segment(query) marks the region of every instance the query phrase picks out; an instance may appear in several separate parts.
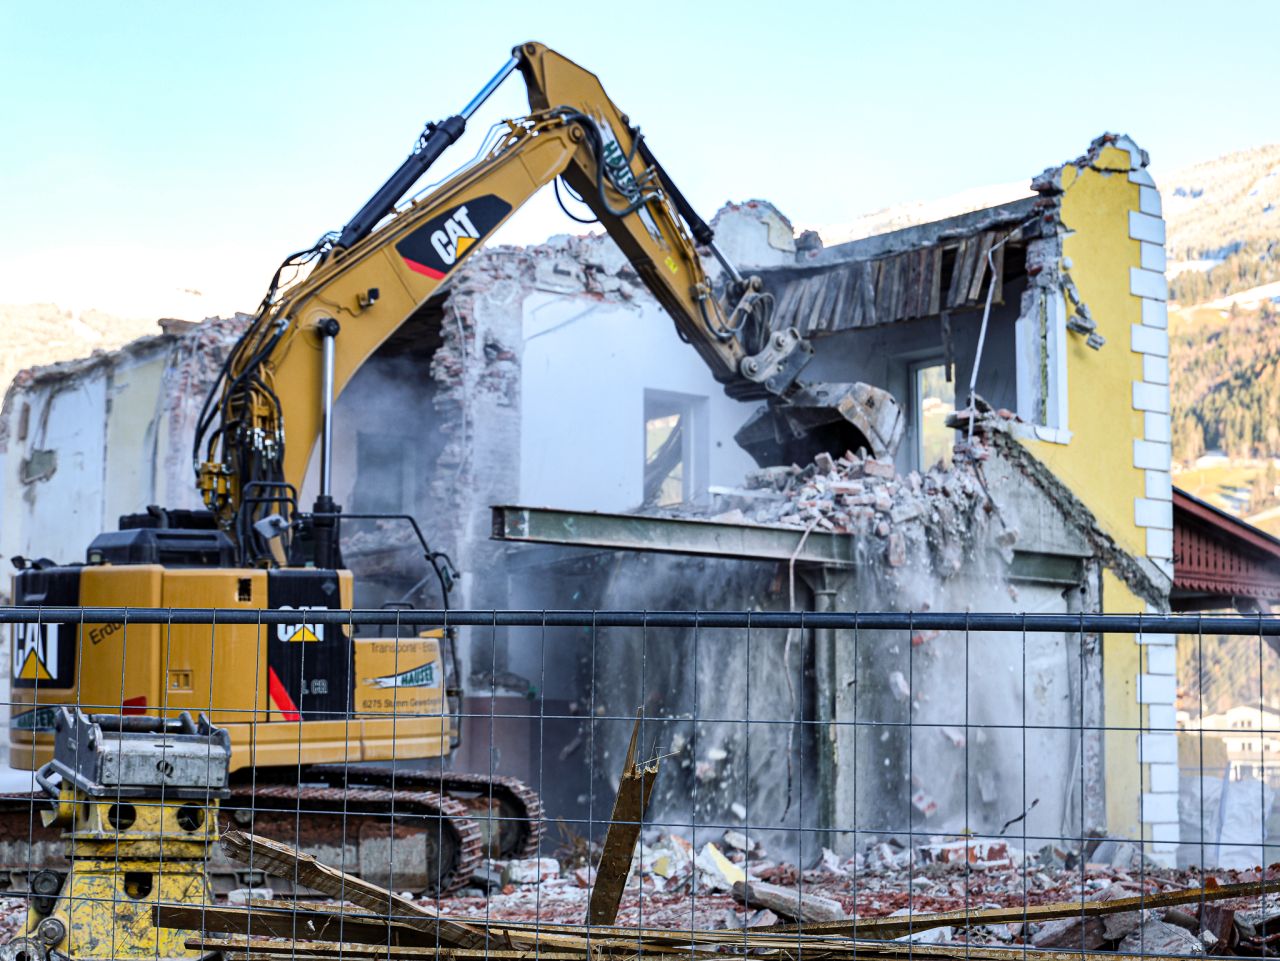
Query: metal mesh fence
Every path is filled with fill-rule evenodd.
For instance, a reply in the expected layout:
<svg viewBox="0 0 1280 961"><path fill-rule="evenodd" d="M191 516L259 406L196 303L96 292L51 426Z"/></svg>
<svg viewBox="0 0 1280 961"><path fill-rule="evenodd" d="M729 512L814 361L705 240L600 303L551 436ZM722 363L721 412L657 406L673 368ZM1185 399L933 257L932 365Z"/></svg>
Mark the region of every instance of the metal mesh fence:
<svg viewBox="0 0 1280 961"><path fill-rule="evenodd" d="M1272 667L1280 618L1222 616L588 611L232 610L0 607L11 663L0 837L5 959L81 958L561 957L736 954L997 957L1050 953L1269 956L1280 942L1280 881L1272 870L1280 698Z"/></svg>

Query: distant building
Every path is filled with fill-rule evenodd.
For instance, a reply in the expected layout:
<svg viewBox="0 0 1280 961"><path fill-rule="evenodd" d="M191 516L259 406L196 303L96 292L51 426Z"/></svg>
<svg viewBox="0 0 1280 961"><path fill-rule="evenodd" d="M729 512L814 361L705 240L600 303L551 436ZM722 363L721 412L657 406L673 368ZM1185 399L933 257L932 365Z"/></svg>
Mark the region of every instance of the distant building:
<svg viewBox="0 0 1280 961"><path fill-rule="evenodd" d="M1280 709L1267 706L1262 707L1237 705L1222 712L1197 719L1188 717L1180 726L1184 732L1202 734L1206 741L1218 740L1225 747L1226 775L1232 782L1251 778L1266 781L1273 786L1280 785ZM1210 751L1208 757L1221 756L1218 752Z"/></svg>

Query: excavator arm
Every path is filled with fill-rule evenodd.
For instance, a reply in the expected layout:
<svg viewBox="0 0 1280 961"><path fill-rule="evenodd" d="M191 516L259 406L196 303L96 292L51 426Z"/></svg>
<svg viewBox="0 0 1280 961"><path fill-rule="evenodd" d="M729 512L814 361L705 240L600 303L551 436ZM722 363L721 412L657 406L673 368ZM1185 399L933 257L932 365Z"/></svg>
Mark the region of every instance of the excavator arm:
<svg viewBox="0 0 1280 961"><path fill-rule="evenodd" d="M891 453L901 429L896 406L887 394L871 398L877 421L868 420L865 394L855 404L851 384L833 392L797 381L812 348L793 330L771 331L768 298L758 278L743 278L716 247L711 229L698 217L595 76L538 43L516 47L511 59L459 115L427 127L414 152L340 233L285 261L248 330L234 348L199 420L194 454L200 491L247 559L265 561L263 519L297 514L296 496L316 443L320 443L320 495L314 508L316 564L337 556L331 519L338 509L330 497L332 402L363 364L503 222L541 188L560 176L587 204L721 384L735 397L770 397L785 414L756 434L773 432L783 456L790 456L786 434L794 441L814 425L821 431L835 425L851 445ZM464 131L466 119L507 75L518 68L527 83L532 113L507 125L485 156L422 197L396 206L430 164ZM703 245L721 262L722 275L713 286L697 247ZM282 272L309 268L306 276L281 289Z"/></svg>

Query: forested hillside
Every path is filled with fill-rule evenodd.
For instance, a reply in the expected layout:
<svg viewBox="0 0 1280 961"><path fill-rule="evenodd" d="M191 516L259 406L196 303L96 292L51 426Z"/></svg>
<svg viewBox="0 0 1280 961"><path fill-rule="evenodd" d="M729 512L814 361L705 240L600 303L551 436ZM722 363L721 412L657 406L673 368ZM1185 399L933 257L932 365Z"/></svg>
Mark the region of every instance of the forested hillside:
<svg viewBox="0 0 1280 961"><path fill-rule="evenodd" d="M1280 455L1280 329L1276 308L1266 301L1257 309L1200 310L1181 312L1172 320L1170 348L1172 371L1174 458L1189 462L1208 450L1217 449L1236 459Z"/></svg>
<svg viewBox="0 0 1280 961"><path fill-rule="evenodd" d="M1185 465L1209 450L1220 450L1235 460L1280 456L1280 305L1274 301L1280 290L1257 289L1280 281L1280 144L1229 155L1177 172L1159 181L1165 205L1171 278L1170 346L1174 457Z"/></svg>

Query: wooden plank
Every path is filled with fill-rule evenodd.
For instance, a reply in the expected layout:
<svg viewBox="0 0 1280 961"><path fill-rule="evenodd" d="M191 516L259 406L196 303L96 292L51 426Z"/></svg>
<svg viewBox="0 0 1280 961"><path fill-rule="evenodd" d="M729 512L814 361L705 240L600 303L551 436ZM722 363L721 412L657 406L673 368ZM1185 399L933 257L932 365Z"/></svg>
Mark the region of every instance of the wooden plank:
<svg viewBox="0 0 1280 961"><path fill-rule="evenodd" d="M641 822L648 805L658 770L657 760L643 764L637 762L636 755L643 714L642 709L637 714L611 818L590 896L587 922L592 925L611 925L615 921L641 829Z"/></svg>
<svg viewBox="0 0 1280 961"><path fill-rule="evenodd" d="M1149 910L1280 892L1280 879L1271 881L1221 885L1121 898L1105 901L1075 901L975 910L959 910L894 917L882 917L825 923L805 924L802 929L806 935L891 938L944 926L961 926L1055 920L1067 918L1103 916L1137 910ZM771 932L797 931L798 925L776 925L756 930Z"/></svg>
<svg viewBox="0 0 1280 961"><path fill-rule="evenodd" d="M878 262L878 268L874 292L874 304L877 324L890 323L893 319L893 287L896 277L896 269L891 257Z"/></svg>
<svg viewBox="0 0 1280 961"><path fill-rule="evenodd" d="M957 245L954 265L947 298L947 307L953 309L966 305L966 296L973 269L976 247L975 238L967 237L961 239Z"/></svg>
<svg viewBox="0 0 1280 961"><path fill-rule="evenodd" d="M394 946L337 942L241 939L203 937L187 939L186 948L204 952L220 952L231 958L276 961L282 957L312 960L335 958L365 958L410 959L427 958L436 959L536 958L544 961L582 961L586 950L580 952L548 951L538 946L514 948L497 941L489 946L469 948L454 948L427 946ZM636 945L630 944L630 953L634 955Z"/></svg>
<svg viewBox="0 0 1280 961"><path fill-rule="evenodd" d="M994 232L984 232L977 240L977 255L973 274L971 278L967 294L967 299L970 303L977 304L985 301L985 283L989 276L987 256L996 240Z"/></svg>
<svg viewBox="0 0 1280 961"><path fill-rule="evenodd" d="M841 281L839 287L839 293L828 330L833 331L844 329L850 325L856 304L856 287L861 265L855 263L847 265L841 273Z"/></svg>
<svg viewBox="0 0 1280 961"><path fill-rule="evenodd" d="M874 326L877 322L877 317L875 307L875 293L877 286L880 267L877 262L865 264L858 278L858 318L855 326L862 327Z"/></svg>
<svg viewBox="0 0 1280 961"><path fill-rule="evenodd" d="M474 947L485 943L485 935L470 926L442 919L432 910L365 880L320 863L314 857L272 840L236 830L223 833L221 840L224 851L233 859L274 876L295 881L336 899L345 900L387 916L427 934L445 946Z"/></svg>
<svg viewBox="0 0 1280 961"><path fill-rule="evenodd" d="M798 282L794 279L786 282L776 296L776 302L772 325L775 330L783 330L794 325L795 302L798 291Z"/></svg>
<svg viewBox="0 0 1280 961"><path fill-rule="evenodd" d="M895 257L899 274L899 283L893 321L898 321L908 318L910 311L910 305L913 293L914 252L906 252Z"/></svg>
<svg viewBox="0 0 1280 961"><path fill-rule="evenodd" d="M929 296L927 308L927 312L930 316L940 313L941 307L942 246L936 246L930 249L929 275Z"/></svg>
<svg viewBox="0 0 1280 961"><path fill-rule="evenodd" d="M926 250L919 250L903 255L908 267L906 296L903 307L902 320L922 316L925 299L923 289L926 279L924 275Z"/></svg>
<svg viewBox="0 0 1280 961"><path fill-rule="evenodd" d="M158 927L244 935L271 936L303 940L336 940L384 945L390 944L434 945L434 938L405 924L368 915L356 917L337 911L316 911L286 907L245 907L159 903L152 907L152 922Z"/></svg>
<svg viewBox="0 0 1280 961"><path fill-rule="evenodd" d="M1004 284L1004 268L1005 254L1008 244L1003 244L994 250L993 258L995 267L994 275L996 288L994 292L993 303L998 304L1004 304L1003 288Z"/></svg>
<svg viewBox="0 0 1280 961"><path fill-rule="evenodd" d="M916 317L925 317L935 312L930 309L934 299L934 261L936 252L936 248L921 248L918 257L919 271L914 308Z"/></svg>
<svg viewBox="0 0 1280 961"><path fill-rule="evenodd" d="M840 280L841 271L837 270L822 275L822 282L818 292L814 309L809 322L807 333L811 333L817 330L821 330L829 324L831 312L834 304L834 295Z"/></svg>
<svg viewBox="0 0 1280 961"><path fill-rule="evenodd" d="M904 282L901 257L895 256L886 259L882 266L880 288L877 293L877 310L881 323L894 323L901 317L901 293Z"/></svg>
<svg viewBox="0 0 1280 961"><path fill-rule="evenodd" d="M797 311L796 324L797 328L802 334L807 332L812 323L814 309L816 305L817 293L821 286L822 280L821 276L814 276L806 279L802 287L800 300L797 304Z"/></svg>
<svg viewBox="0 0 1280 961"><path fill-rule="evenodd" d="M185 941L190 950L217 952L237 961L278 961L282 958L321 961L338 958L369 958L402 959L438 958L444 961L484 961L488 958L537 961L580 961L585 957L622 960L642 957L652 949L646 944L616 942L605 944L592 940L590 954L549 950L540 945L518 948L498 943L487 948L389 948L381 946L336 943L194 938ZM754 934L755 928L737 932L721 932L738 937L725 940L740 950L773 950L782 958L801 956L828 961L856 961L859 955L875 957L878 961L908 961L922 957L964 961L1116 961L1117 955L1114 951L1049 950L1020 946L992 946L967 943L936 944L798 940L777 944ZM677 953L683 958L700 959L722 958L726 955L686 949ZM1142 954L1142 961L1187 961L1184 955Z"/></svg>

